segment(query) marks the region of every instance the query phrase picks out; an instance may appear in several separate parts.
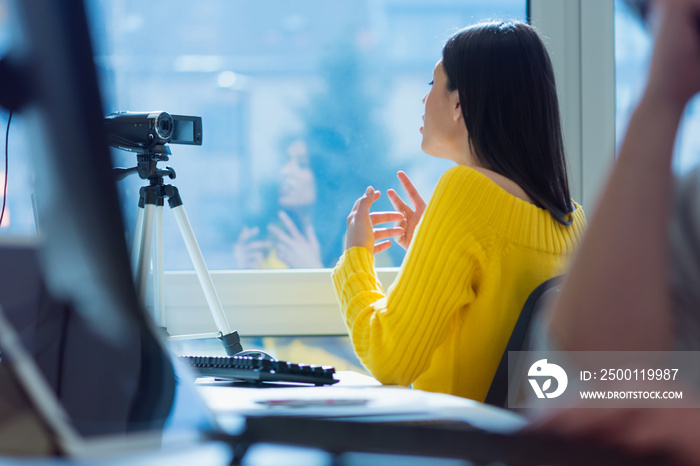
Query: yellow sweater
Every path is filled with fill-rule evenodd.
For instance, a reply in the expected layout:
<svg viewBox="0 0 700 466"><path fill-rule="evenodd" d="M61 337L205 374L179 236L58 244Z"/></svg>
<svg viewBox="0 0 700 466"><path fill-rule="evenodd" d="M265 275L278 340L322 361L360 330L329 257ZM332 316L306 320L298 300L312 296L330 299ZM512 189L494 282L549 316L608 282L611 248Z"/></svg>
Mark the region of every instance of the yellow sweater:
<svg viewBox="0 0 700 466"><path fill-rule="evenodd" d="M413 385L417 389L446 393L483 401L487 393L501 357L526 298L539 284L563 271L585 228L585 215L578 204L570 227L564 226L555 221L548 212L511 195L482 173L464 166L450 168L441 178L426 211L417 228L397 278L385 295L374 270L374 260L367 248L355 247L347 250L336 266L332 275L338 300L356 352L373 376L385 384Z"/></svg>

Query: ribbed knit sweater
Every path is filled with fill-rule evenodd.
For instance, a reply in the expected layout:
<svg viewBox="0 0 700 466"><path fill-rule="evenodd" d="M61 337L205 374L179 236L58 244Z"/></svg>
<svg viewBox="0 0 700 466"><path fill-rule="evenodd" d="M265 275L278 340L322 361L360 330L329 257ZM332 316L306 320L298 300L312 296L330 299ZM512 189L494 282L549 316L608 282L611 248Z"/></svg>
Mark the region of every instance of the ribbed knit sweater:
<svg viewBox="0 0 700 466"><path fill-rule="evenodd" d="M481 172L465 166L458 166L450 169L442 176L419 224L394 283L384 292L375 272L373 255L364 247L352 247L341 257L332 274L336 294L356 353L374 377L384 384L398 384L424 390L458 395L480 401L485 399L496 369L526 298L542 282L563 272L585 229L585 215L578 204L570 227L559 224L548 212L510 194Z"/></svg>

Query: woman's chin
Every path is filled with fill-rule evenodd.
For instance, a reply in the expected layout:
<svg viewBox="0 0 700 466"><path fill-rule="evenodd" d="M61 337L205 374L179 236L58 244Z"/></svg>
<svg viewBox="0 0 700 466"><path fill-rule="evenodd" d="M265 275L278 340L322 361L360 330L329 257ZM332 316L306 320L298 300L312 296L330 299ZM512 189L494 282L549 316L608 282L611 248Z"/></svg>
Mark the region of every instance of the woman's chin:
<svg viewBox="0 0 700 466"><path fill-rule="evenodd" d="M421 150L426 154L431 156L436 157L436 155L428 143L427 145L425 138L423 138L421 144Z"/></svg>

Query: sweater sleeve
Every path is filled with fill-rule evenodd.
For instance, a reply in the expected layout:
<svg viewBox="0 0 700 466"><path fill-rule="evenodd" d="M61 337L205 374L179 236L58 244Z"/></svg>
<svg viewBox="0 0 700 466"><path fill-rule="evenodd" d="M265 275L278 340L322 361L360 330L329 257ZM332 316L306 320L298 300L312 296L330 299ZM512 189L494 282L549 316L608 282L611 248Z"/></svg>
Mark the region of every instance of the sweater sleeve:
<svg viewBox="0 0 700 466"><path fill-rule="evenodd" d="M357 247L349 249L339 261L333 273L336 294L354 347L362 362L380 382L390 384L409 385L428 368L434 351L446 337L452 317L460 309L464 309L474 298L474 281L482 253L479 243L474 239L473 216L464 215L464 180L448 171L439 184L417 230L397 278L386 294L382 290L373 266L373 257L366 248Z"/></svg>

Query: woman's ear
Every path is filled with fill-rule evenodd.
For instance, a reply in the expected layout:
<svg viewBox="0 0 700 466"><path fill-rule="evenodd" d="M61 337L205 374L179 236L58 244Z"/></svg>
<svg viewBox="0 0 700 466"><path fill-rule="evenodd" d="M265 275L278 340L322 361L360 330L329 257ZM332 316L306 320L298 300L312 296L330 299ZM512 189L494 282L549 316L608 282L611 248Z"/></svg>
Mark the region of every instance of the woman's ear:
<svg viewBox="0 0 700 466"><path fill-rule="evenodd" d="M452 107L453 109L453 120L456 122L460 120L463 116L461 106L461 104L458 97L457 97L453 103Z"/></svg>

